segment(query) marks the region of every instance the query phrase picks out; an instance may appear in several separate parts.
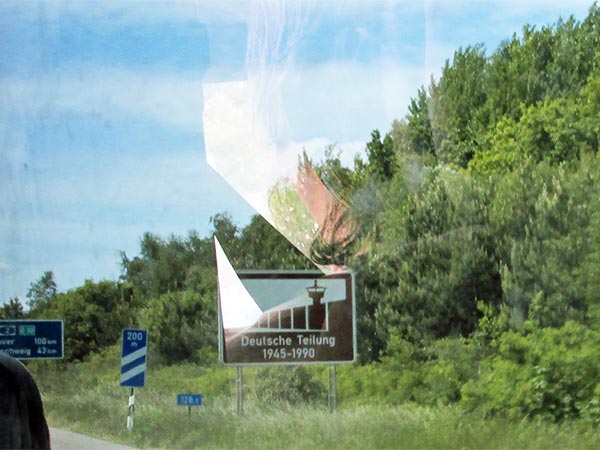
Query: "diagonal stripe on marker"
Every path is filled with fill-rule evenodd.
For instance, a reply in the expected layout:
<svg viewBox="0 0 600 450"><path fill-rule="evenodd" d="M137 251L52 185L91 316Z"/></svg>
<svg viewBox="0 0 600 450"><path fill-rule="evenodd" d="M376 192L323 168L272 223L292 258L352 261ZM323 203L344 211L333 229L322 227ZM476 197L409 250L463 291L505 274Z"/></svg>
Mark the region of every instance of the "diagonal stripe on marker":
<svg viewBox="0 0 600 450"><path fill-rule="evenodd" d="M131 353L121 358L121 366L124 366L129 363L133 361L146 355L147 353L147 347L144 347Z"/></svg>
<svg viewBox="0 0 600 450"><path fill-rule="evenodd" d="M146 368L146 364L137 367L128 371L128 372L121 374L121 383L123 383L134 377L139 374L145 372Z"/></svg>

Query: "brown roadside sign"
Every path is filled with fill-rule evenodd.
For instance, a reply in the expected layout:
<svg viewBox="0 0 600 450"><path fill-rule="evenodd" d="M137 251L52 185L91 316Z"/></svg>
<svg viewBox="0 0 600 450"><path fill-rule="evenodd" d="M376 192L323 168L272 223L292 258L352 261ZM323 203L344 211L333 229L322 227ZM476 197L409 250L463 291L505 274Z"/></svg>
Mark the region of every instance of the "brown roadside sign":
<svg viewBox="0 0 600 450"><path fill-rule="evenodd" d="M228 365L261 365L328 363L353 363L356 358L356 334L354 280L353 272L340 272L327 275L317 271L241 271L227 277L219 275L219 349L222 362Z"/></svg>

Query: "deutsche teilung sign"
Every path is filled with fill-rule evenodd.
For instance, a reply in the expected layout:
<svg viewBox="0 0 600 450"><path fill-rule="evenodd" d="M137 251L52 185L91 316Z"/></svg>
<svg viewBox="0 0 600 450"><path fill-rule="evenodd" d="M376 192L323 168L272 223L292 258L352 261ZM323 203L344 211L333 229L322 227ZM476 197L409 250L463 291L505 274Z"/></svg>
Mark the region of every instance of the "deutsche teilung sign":
<svg viewBox="0 0 600 450"><path fill-rule="evenodd" d="M219 277L220 351L222 361L229 365L270 364L349 363L355 360L356 346L353 273L347 272L324 276L321 272L261 272L240 272L236 274L237 279Z"/></svg>

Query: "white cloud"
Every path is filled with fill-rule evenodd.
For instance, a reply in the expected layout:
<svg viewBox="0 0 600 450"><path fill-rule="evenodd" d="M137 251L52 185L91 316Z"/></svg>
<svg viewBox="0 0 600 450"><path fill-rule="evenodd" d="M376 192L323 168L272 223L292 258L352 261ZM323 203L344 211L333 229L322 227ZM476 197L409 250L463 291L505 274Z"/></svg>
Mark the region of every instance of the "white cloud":
<svg viewBox="0 0 600 450"><path fill-rule="evenodd" d="M362 139L368 142L371 130L377 128L384 132L388 131L393 120L404 115L411 96L415 95L418 88L423 84L427 84L428 78L422 65L408 64L402 61L381 60L363 64L352 61L333 61L303 69L291 71L283 90L286 111L278 112L287 115L289 132L296 140L317 136L326 136L333 141L354 141Z"/></svg>
<svg viewBox="0 0 600 450"><path fill-rule="evenodd" d="M184 73L176 73L159 74L113 69L102 68L73 75L50 75L32 79L4 78L0 79L0 84L6 94L1 110L29 114L45 110L54 113L69 111L83 113L91 113L115 120L127 120L130 115L157 121L161 124L192 132L201 130L202 93L202 82L200 77Z"/></svg>
<svg viewBox="0 0 600 450"><path fill-rule="evenodd" d="M67 206L79 206L83 199L99 207L107 208L130 207L134 208L155 207L162 205L183 209L193 207L194 203L202 200L196 196L202 193L200 180L207 177L201 152L196 152L172 148L157 152L156 149L148 149L146 156L137 152L118 154L108 154L105 162L98 156L95 164L67 174L49 174L39 177L37 181L44 185L41 203L60 204ZM67 166L68 161L60 161Z"/></svg>

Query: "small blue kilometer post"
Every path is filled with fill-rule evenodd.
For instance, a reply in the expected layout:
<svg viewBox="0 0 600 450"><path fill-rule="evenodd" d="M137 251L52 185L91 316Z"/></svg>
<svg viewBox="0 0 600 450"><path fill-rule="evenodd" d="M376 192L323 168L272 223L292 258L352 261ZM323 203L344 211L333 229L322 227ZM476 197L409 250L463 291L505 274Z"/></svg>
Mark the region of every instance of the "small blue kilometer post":
<svg viewBox="0 0 600 450"><path fill-rule="evenodd" d="M202 405L202 394L177 394L177 406L188 406L188 417L191 417L191 407L194 406L198 406L198 407Z"/></svg>

